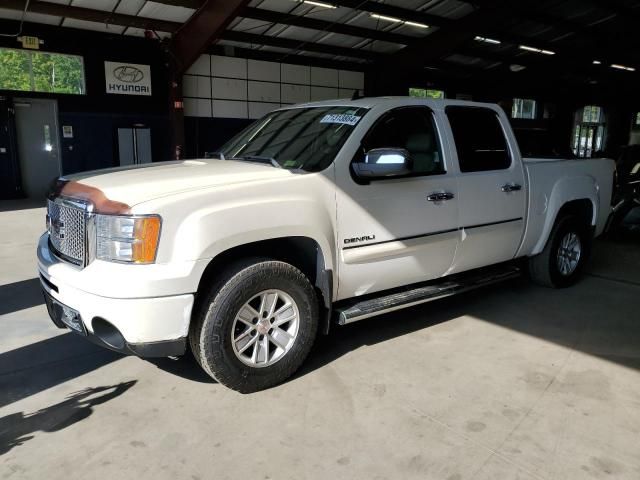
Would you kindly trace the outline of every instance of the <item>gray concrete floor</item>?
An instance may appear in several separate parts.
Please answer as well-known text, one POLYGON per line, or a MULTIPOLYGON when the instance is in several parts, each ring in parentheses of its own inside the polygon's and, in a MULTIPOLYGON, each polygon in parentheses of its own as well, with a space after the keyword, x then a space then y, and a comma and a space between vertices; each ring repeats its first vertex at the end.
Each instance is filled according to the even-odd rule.
POLYGON ((44 211, 31 204, 0 202, 0 425, 0 477, 15 479, 148 479, 326 479, 539 479, 640 478, 640 232, 627 230, 597 244, 587 277, 572 289, 553 291, 517 281, 341 328, 319 344, 301 373, 283 386, 245 397, 215 384, 189 361, 164 359, 152 362, 110 353, 52 325, 43 306, 36 277, 35 242, 44 225, 44 211))

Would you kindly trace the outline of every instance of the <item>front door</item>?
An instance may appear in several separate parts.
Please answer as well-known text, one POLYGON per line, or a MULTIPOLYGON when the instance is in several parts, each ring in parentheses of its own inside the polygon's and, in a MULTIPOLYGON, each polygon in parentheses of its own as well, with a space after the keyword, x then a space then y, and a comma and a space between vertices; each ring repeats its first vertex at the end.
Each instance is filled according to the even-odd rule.
POLYGON ((523 168, 514 138, 508 138, 502 126, 508 122, 504 112, 487 108, 456 106, 446 107, 451 133, 460 171, 458 179, 459 195, 459 213, 461 233, 460 242, 451 272, 460 272, 513 259, 522 239, 525 223, 526 197, 523 168))
POLYGON ((436 278, 445 274, 452 264, 458 239, 458 190, 456 178, 450 171, 443 157, 442 143, 433 112, 423 105, 395 109, 382 115, 373 125, 364 138, 358 155, 375 148, 403 148, 409 152, 413 160, 412 175, 402 178, 376 180, 365 184, 354 179, 345 164, 337 174, 338 249, 340 274, 338 298, 348 298, 436 278))
POLYGON ((61 163, 58 132, 57 109, 57 101, 48 99, 15 99, 14 102, 18 149, 20 164, 22 183, 26 195, 31 198, 44 199, 52 180, 61 175, 61 163))

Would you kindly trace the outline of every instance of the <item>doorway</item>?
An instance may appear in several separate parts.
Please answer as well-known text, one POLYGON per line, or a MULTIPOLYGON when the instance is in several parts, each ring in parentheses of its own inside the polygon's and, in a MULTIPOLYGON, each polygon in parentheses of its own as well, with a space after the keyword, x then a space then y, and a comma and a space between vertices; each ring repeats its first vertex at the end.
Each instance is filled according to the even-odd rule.
POLYGON ((150 128, 142 127, 134 127, 132 128, 118 128, 119 161, 121 166, 143 164, 152 162, 151 132, 150 128))
POLYGON ((14 102, 17 142, 23 189, 28 198, 44 198, 52 181, 61 174, 61 163, 58 130, 58 122, 57 101, 48 99, 15 98, 14 102))

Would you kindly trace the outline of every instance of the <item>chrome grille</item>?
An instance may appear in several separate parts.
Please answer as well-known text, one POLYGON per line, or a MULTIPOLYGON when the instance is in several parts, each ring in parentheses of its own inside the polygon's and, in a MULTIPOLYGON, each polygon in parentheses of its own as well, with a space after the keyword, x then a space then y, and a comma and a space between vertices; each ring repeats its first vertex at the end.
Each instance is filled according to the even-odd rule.
POLYGON ((60 257, 77 265, 84 266, 86 258, 86 229, 85 214, 86 210, 80 202, 69 202, 59 198, 52 200, 48 200, 47 207, 47 224, 51 246, 60 257))

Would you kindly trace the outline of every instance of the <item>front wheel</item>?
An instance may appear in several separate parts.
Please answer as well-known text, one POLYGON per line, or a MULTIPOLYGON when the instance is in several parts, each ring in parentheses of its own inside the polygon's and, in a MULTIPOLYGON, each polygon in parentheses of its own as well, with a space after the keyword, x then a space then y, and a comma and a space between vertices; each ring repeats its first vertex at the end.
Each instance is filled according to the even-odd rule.
POLYGON ((190 335, 191 348, 197 361, 209 375, 219 382, 237 391, 247 393, 265 389, 280 383, 292 375, 305 360, 316 338, 318 322, 318 305, 316 293, 305 275, 292 265, 278 261, 258 259, 237 264, 228 270, 219 283, 210 290, 193 319, 194 323, 190 335))
POLYGON ((556 288, 567 287, 574 284, 579 278, 585 263, 590 253, 592 239, 589 227, 578 217, 572 215, 560 218, 553 229, 544 250, 538 255, 529 259, 529 270, 532 280, 541 285, 556 288))

